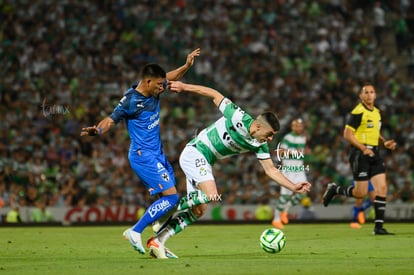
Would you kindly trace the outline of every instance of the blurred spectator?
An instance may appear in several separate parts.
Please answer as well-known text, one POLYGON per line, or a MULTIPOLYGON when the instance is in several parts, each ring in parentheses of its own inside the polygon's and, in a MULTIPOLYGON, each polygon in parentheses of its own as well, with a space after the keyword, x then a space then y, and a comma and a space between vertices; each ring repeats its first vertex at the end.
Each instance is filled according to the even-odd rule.
POLYGON ((400 3, 400 15, 404 18, 406 18, 411 4, 410 2, 412 1, 408 0, 401 0, 399 1, 400 3))
POLYGON ((11 208, 8 212, 6 216, 6 222, 9 223, 22 223, 22 219, 21 219, 19 211, 19 207, 16 205, 15 205, 11 207, 11 208))
POLYGON ((299 219, 302 220, 312 220, 316 219, 316 215, 312 206, 312 202, 310 198, 308 197, 306 197, 301 200, 301 207, 299 215, 299 219))
POLYGON ((39 202, 35 205, 37 206, 32 210, 31 215, 31 219, 32 221, 37 223, 48 222, 52 222, 53 220, 53 216, 51 212, 46 208, 46 204, 43 202, 39 202))
POLYGON ((376 41, 377 46, 381 46, 382 44, 382 40, 383 32, 386 26, 386 15, 385 11, 382 7, 382 5, 380 1, 376 1, 374 4, 373 13, 373 22, 374 34, 376 41))
POLYGON ((406 51, 409 44, 410 38, 410 32, 407 25, 406 18, 402 16, 398 16, 395 20, 394 22, 395 36, 397 51, 398 54, 409 54, 406 51))
POLYGON ((255 216, 256 220, 263 221, 269 221, 272 219, 273 211, 271 207, 264 201, 264 202, 259 203, 255 211, 255 216))
POLYGON ((414 187, 410 179, 406 179, 404 183, 398 194, 398 199, 402 202, 413 203, 414 201, 414 187))

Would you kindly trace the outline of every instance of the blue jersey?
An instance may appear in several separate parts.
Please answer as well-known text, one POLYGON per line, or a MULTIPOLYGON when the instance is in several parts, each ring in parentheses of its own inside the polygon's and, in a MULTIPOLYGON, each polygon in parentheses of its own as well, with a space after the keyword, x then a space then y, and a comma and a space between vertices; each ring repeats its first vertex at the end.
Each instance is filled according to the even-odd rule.
POLYGON ((146 97, 135 90, 136 84, 126 92, 120 102, 115 108, 110 116, 116 124, 122 120, 125 121, 131 141, 128 157, 132 168, 149 191, 151 195, 160 193, 176 185, 173 169, 163 152, 161 143, 159 122, 160 118, 160 102, 159 97, 146 97))
POLYGON ((160 128, 159 124, 160 116, 160 101, 158 97, 146 97, 135 90, 137 85, 134 85, 130 88, 129 88, 110 116, 116 124, 122 120, 125 121, 131 141, 130 148, 130 152, 139 150, 150 151, 154 154, 161 154, 162 150, 162 146, 160 136, 160 128))

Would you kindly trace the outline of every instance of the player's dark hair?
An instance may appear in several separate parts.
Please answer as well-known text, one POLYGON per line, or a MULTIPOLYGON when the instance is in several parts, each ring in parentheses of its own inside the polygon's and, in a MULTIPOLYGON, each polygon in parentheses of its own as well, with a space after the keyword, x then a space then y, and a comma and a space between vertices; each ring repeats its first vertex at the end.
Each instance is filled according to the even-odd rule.
POLYGON ((155 78, 166 78, 166 73, 164 69, 159 65, 154 63, 151 63, 146 65, 142 68, 141 75, 141 79, 148 77, 155 78))
POLYGON ((372 83, 367 81, 367 82, 362 83, 361 88, 359 91, 359 95, 360 94, 363 92, 364 88, 364 87, 369 86, 373 86, 375 89, 375 87, 372 83))
POLYGON ((299 117, 295 118, 291 121, 291 123, 296 122, 303 123, 303 119, 299 117))
POLYGON ((272 128, 275 131, 279 131, 280 129, 280 122, 276 114, 275 114, 271 112, 266 112, 262 113, 262 116, 265 120, 272 128))

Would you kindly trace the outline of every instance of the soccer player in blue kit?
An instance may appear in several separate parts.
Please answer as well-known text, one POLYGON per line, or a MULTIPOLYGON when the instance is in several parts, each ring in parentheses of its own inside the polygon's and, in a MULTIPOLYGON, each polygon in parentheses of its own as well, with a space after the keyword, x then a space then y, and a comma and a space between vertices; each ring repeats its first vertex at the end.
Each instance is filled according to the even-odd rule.
POLYGON ((124 231, 123 235, 128 240, 135 250, 141 254, 145 254, 145 250, 142 245, 141 234, 146 227, 162 217, 175 207, 179 199, 175 185, 176 185, 173 168, 167 159, 164 153, 160 136, 160 128, 159 124, 160 114, 160 94, 164 92, 166 88, 167 80, 177 80, 181 78, 193 64, 195 57, 200 55, 200 49, 196 49, 188 54, 185 65, 167 73, 159 64, 148 64, 143 67, 140 81, 138 85, 134 85, 127 90, 112 114, 105 118, 94 126, 82 128, 81 135, 97 136, 106 132, 122 120, 124 120, 131 140, 128 157, 132 168, 145 186, 151 195, 163 194, 162 196, 147 208, 143 216, 139 219, 135 225, 124 231))

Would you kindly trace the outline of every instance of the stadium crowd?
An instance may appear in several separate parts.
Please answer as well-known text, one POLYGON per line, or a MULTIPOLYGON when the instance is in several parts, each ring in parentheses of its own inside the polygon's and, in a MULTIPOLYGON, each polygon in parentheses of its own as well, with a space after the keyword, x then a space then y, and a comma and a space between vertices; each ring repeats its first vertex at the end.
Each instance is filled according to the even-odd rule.
MULTIPOLYGON (((79 206, 90 205, 109 206, 125 204, 147 205, 149 199, 126 160, 129 143, 125 125, 119 124, 115 130, 103 136, 82 138, 78 135, 82 127, 93 124, 96 119, 110 114, 130 84, 136 82, 139 69, 144 63, 157 62, 169 70, 181 65, 190 49, 200 47, 203 52, 183 79, 216 88, 256 115, 256 110, 273 110, 280 116, 284 134, 293 118, 300 117, 304 119, 312 153, 305 160, 309 164, 308 179, 314 184, 310 197, 317 204, 328 182, 347 184, 352 180, 347 156, 349 148, 341 136, 348 113, 357 100, 357 92, 362 81, 368 80, 374 83, 380 96, 377 102, 383 113, 383 136, 397 140, 398 148, 394 153, 383 151, 388 169, 390 201, 414 202, 414 117, 411 112, 414 108, 414 78, 402 78, 403 71, 388 56, 386 46, 376 44, 371 22, 373 1, 303 1, 293 0, 265 1, 176 0, 148 1, 107 0, 103 1, 45 0, 41 1, 3 0, 1 4, 0 68, 0 205, 34 206, 39 200, 50 206, 79 206)), ((175 170, 179 192, 185 193, 185 178, 178 165, 180 150, 195 133, 217 118, 213 104, 205 104, 205 98, 188 95, 167 94, 163 95, 161 122, 165 151, 175 170)), ((271 203, 278 195, 276 184, 268 181, 252 154, 216 163, 216 180, 224 203, 271 203)), ((387 14, 400 14, 386 1, 381 1, 387 14)), ((400 54, 409 54, 410 41, 406 40, 400 54)))

